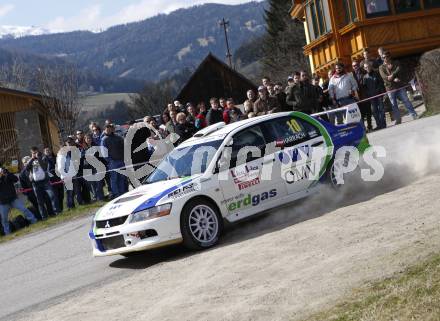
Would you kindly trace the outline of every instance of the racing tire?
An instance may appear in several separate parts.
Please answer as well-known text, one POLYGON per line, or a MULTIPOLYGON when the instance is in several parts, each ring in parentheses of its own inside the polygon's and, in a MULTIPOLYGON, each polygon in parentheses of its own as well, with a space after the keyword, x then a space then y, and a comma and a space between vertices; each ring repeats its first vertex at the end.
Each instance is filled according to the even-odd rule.
POLYGON ((325 183, 328 185, 332 188, 336 190, 340 189, 342 186, 342 185, 337 183, 335 172, 334 162, 332 160, 331 162, 328 166, 327 170, 325 174, 325 183))
POLYGON ((183 209, 180 221, 183 240, 183 245, 187 248, 193 250, 201 250, 209 248, 217 244, 223 228, 223 221, 216 206, 210 201, 203 199, 194 199, 187 203, 183 209))
POLYGON ((345 186, 348 184, 349 187, 351 181, 352 184, 353 182, 353 176, 358 177, 360 177, 360 168, 358 165, 355 170, 351 172, 343 174, 344 184, 338 184, 335 172, 335 166, 333 160, 332 160, 330 164, 328 166, 327 170, 325 174, 325 183, 335 190, 340 190, 345 186))

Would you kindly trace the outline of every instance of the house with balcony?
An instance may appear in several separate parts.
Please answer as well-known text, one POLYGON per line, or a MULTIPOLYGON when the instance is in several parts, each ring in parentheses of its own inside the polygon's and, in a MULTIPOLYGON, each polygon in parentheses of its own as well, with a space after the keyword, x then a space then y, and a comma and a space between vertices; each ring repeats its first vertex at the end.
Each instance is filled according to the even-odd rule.
POLYGON ((378 47, 383 47, 390 51, 394 57, 400 58, 417 57, 427 51, 440 47, 440 0, 293 0, 292 7, 290 13, 291 17, 303 21, 306 33, 307 44, 304 48, 304 52, 309 58, 312 71, 323 75, 338 62, 350 65, 353 59, 361 58, 363 50, 367 48, 376 56, 378 47))

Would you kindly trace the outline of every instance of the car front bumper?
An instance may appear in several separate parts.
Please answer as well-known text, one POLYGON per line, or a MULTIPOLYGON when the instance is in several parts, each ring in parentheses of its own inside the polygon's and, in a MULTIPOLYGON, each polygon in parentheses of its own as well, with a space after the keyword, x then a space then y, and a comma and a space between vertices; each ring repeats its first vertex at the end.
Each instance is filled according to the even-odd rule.
POLYGON ((91 240, 93 252, 93 256, 99 257, 122 254, 131 252, 140 251, 161 247, 182 242, 182 237, 180 231, 180 225, 173 215, 135 223, 131 223, 126 222, 122 225, 109 228, 103 228, 88 232, 91 240))

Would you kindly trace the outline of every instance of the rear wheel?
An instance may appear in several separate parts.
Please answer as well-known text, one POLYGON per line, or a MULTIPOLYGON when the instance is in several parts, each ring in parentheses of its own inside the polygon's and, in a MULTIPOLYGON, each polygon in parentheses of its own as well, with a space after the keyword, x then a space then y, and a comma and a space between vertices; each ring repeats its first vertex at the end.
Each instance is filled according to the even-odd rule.
POLYGON ((342 184, 338 184, 336 175, 335 171, 336 171, 334 162, 332 161, 329 165, 326 172, 326 181, 332 188, 337 189, 341 188, 342 184))
POLYGON ((326 183, 334 189, 338 190, 342 188, 346 185, 352 185, 360 175, 360 167, 356 165, 356 169, 352 171, 347 173, 343 171, 344 164, 341 162, 336 162, 332 161, 328 166, 326 173, 325 179, 326 183))
POLYGON ((189 202, 183 209, 181 217, 181 230, 185 247, 195 250, 199 250, 209 248, 215 245, 218 241, 223 227, 222 220, 215 205, 214 205, 209 201, 201 199, 196 199, 189 202))

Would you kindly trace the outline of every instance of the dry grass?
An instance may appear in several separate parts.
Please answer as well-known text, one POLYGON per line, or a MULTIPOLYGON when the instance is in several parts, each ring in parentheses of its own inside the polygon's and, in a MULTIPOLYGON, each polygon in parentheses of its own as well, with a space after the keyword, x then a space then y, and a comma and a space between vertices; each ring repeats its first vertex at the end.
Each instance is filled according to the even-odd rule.
POLYGON ((428 260, 393 276, 387 279, 367 284, 360 288, 353 291, 351 297, 345 300, 329 310, 319 313, 303 321, 320 321, 324 320, 335 321, 411 321, 418 320, 423 321, 440 320, 440 255, 436 254, 428 260))

